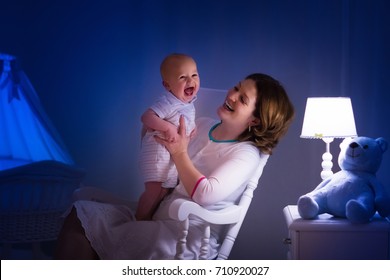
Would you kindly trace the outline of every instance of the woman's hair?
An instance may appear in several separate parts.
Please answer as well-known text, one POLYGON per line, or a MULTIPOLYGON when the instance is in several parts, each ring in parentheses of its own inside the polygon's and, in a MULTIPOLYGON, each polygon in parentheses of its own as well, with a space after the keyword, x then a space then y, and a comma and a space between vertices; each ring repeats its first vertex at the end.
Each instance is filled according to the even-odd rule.
POLYGON ((266 154, 272 154, 272 151, 278 143, 280 138, 285 135, 294 117, 294 108, 283 86, 275 79, 265 74, 256 73, 248 76, 244 79, 249 79, 255 82, 257 93, 257 97, 255 107, 253 114, 260 122, 259 124, 244 131, 238 138, 239 141, 252 141, 260 151, 266 154))

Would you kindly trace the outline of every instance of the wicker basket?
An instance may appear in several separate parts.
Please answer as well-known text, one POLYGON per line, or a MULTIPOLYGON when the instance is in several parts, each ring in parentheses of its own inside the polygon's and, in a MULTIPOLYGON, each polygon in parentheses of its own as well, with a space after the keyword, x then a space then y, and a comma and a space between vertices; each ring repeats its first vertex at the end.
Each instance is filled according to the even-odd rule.
POLYGON ((70 205, 73 191, 80 186, 80 184, 85 175, 83 170, 55 161, 41 161, 1 171, 0 172, 0 243, 27 243, 56 240, 62 224, 61 216, 70 205))

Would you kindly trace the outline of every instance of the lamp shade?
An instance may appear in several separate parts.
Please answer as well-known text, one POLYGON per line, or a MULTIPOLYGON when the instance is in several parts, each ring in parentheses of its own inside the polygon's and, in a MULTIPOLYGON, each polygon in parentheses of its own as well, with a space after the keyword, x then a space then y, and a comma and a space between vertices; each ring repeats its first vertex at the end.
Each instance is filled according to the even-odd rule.
POLYGON ((301 135, 300 138, 337 138, 356 137, 357 135, 351 99, 347 97, 311 97, 307 99, 301 135))

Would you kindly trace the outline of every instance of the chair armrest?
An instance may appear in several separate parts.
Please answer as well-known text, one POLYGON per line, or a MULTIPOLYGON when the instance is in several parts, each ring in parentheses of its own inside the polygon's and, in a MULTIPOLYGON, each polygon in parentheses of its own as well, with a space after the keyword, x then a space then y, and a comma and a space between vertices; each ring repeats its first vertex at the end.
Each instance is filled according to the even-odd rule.
POLYGON ((169 208, 169 217, 175 220, 182 221, 186 220, 190 215, 194 215, 210 223, 215 224, 231 224, 239 222, 241 214, 241 207, 237 205, 232 205, 226 208, 219 210, 208 210, 204 208, 195 202, 184 199, 175 199, 171 204, 169 208))

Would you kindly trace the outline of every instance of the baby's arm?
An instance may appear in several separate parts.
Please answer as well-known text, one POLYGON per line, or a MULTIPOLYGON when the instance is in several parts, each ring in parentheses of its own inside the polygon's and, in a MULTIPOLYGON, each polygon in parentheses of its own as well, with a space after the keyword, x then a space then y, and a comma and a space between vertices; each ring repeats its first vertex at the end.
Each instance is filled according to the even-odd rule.
POLYGON ((177 127, 171 123, 160 118, 152 109, 147 109, 141 117, 141 120, 144 125, 145 126, 149 129, 158 131, 164 133, 165 137, 168 141, 176 141, 176 139, 178 132, 177 127))

